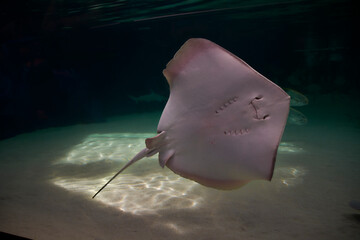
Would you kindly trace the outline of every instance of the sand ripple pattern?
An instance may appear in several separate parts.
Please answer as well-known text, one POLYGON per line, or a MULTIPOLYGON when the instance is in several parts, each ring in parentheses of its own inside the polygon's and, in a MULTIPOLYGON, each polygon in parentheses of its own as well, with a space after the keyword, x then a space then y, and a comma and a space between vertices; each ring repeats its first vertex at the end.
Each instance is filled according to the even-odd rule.
POLYGON ((129 160, 143 148, 145 147, 144 138, 154 137, 157 134, 149 133, 115 133, 113 134, 92 134, 87 137, 84 141, 77 145, 68 153, 66 157, 59 160, 58 163, 83 164, 87 164, 104 160, 119 161, 129 160))
MULTIPOLYGON (((149 158, 146 163, 153 162, 154 170, 150 173, 142 169, 141 165, 137 165, 134 169, 139 170, 133 174, 125 173, 120 175, 97 196, 93 201, 99 201, 106 205, 112 206, 122 211, 134 214, 156 214, 160 211, 168 209, 189 209, 199 207, 203 200, 200 192, 195 192, 192 190, 200 185, 197 183, 183 178, 173 173, 169 170, 160 168, 154 158, 149 158)), ((144 139, 149 137, 153 137, 155 134, 140 134, 119 133, 115 134, 94 134, 90 135, 82 142, 74 147, 65 157, 54 163, 57 167, 66 165, 68 170, 71 166, 78 171, 73 174, 83 176, 81 177, 70 177, 58 171, 59 176, 53 179, 53 183, 58 186, 73 192, 83 194, 90 198, 100 187, 106 183, 109 179, 118 169, 114 169, 110 172, 106 172, 97 178, 94 177, 91 172, 87 173, 88 166, 95 164, 105 165, 120 161, 125 163, 129 160, 145 146, 144 139)), ((95 169, 97 173, 102 170, 107 169, 95 169)))
MULTIPOLYGON (((136 176, 129 174, 124 174, 115 180, 95 198, 95 200, 114 207, 122 211, 134 214, 157 214, 160 210, 175 209, 189 209, 198 207, 203 199, 192 190, 199 184, 185 179, 173 174, 169 176, 157 173, 153 173, 145 176, 136 176)), ((85 194, 90 198, 97 190, 101 186, 108 180, 107 178, 86 180, 88 179, 64 179, 60 178, 53 181, 55 184, 68 190, 80 193, 85 194)))

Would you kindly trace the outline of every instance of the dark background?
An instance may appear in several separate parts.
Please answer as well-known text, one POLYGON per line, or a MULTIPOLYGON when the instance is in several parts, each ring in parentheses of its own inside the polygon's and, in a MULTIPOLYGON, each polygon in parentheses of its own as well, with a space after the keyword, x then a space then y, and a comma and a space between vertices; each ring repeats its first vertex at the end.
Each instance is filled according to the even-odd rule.
POLYGON ((358 33, 359 7, 352 1, 258 1, 71 1, 0 1, 0 140, 36 129, 74 124, 83 124, 106 121, 111 116, 148 111, 161 111, 166 102, 136 103, 128 97, 148 94, 152 91, 163 96, 168 96, 168 85, 161 73, 167 62, 188 38, 199 37, 206 38, 222 46, 241 58, 261 73, 282 87, 294 88, 306 95, 340 94, 359 102, 359 40, 358 33))

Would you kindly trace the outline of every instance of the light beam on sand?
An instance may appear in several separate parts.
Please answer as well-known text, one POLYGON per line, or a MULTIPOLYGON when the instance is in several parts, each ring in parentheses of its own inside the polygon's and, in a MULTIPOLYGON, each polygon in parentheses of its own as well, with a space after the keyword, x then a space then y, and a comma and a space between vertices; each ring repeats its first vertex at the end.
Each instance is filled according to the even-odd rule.
MULTIPOLYGON (((202 202, 202 198, 192 191, 198 184, 169 173, 169 176, 159 173, 154 173, 144 176, 136 176, 129 174, 124 174, 113 181, 95 200, 116 208, 122 211, 134 214, 157 214, 160 210, 175 209, 189 209, 196 208, 202 202)), ((56 185, 64 188, 68 190, 84 194, 90 197, 108 180, 107 178, 93 179, 74 179, 58 178, 53 181, 56 185)))
MULTIPOLYGON (((156 214, 160 211, 171 209, 193 209, 199 207, 203 201, 200 193, 193 190, 200 185, 199 184, 181 177, 173 173, 169 170, 160 168, 157 162, 157 156, 148 159, 154 166, 154 170, 150 173, 147 171, 143 172, 139 171, 133 174, 129 173, 124 173, 120 175, 99 194, 94 201, 99 201, 106 205, 114 207, 122 211, 134 214, 156 214)), ((61 165, 80 166, 79 174, 81 178, 77 177, 61 176, 61 171, 57 177, 52 180, 54 184, 70 191, 86 195, 90 199, 99 188, 106 183, 111 176, 124 164, 144 146, 144 139, 153 136, 153 134, 140 134, 119 133, 115 134, 93 134, 88 136, 84 141, 77 145, 63 158, 55 162, 54 165, 61 165), (97 162, 102 165, 111 164, 115 162, 119 162, 118 167, 110 172, 104 172, 101 177, 95 178, 90 174, 85 172, 86 165, 93 164, 97 162)), ((135 169, 141 170, 141 166, 135 169)))
POLYGON ((283 153, 300 153, 304 152, 304 149, 300 147, 294 143, 290 142, 282 142, 279 144, 278 151, 278 152, 283 153))
POLYGON ((284 186, 289 187, 293 187, 302 183, 303 179, 307 172, 305 168, 300 166, 296 166, 298 167, 280 167, 275 170, 275 174, 274 179, 276 179, 276 181, 280 181, 280 183, 284 186))
POLYGON ((85 138, 83 142, 73 147, 73 149, 63 158, 55 163, 82 164, 87 164, 100 161, 125 161, 137 154, 139 150, 143 149, 144 143, 144 139, 149 137, 153 137, 155 135, 152 133, 113 133, 109 134, 92 134, 85 138))

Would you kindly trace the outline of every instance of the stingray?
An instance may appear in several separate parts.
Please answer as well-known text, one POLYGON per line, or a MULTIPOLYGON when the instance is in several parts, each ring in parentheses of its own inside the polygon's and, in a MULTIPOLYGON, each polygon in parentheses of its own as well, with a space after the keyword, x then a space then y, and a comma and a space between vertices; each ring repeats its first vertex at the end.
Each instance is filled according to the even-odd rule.
POLYGON ((156 136, 145 140, 146 147, 137 154, 96 193, 93 198, 127 167, 141 159, 159 153, 159 163, 161 167, 167 167, 180 176, 193 180, 205 186, 220 189, 228 190, 238 188, 253 180, 271 180, 273 174, 277 151, 286 123, 289 110, 290 96, 278 86, 253 69, 241 59, 209 40, 196 38, 187 40, 162 72, 170 87, 170 95, 159 122, 156 136))

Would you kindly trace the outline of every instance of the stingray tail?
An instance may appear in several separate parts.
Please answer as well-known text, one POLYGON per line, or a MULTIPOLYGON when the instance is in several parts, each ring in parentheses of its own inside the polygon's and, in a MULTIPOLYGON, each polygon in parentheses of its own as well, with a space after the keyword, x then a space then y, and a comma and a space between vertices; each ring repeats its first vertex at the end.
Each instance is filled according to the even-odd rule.
POLYGON ((157 153, 152 149, 145 148, 142 150, 137 154, 122 168, 103 186, 100 188, 92 198, 95 198, 109 183, 113 180, 122 172, 128 167, 139 160, 143 159, 142 158, 151 156, 157 153))

